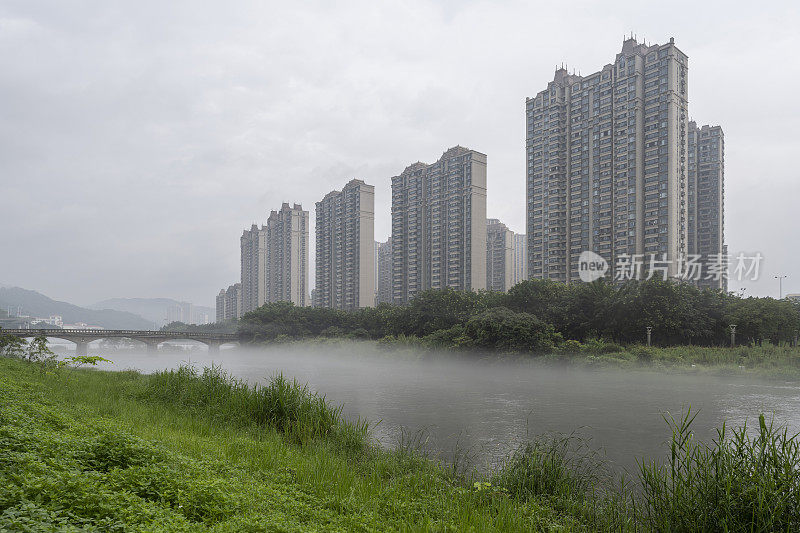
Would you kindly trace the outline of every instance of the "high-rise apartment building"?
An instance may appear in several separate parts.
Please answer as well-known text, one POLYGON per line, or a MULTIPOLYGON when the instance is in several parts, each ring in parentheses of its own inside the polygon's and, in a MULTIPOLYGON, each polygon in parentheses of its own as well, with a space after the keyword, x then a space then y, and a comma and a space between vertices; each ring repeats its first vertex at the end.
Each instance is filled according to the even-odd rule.
POLYGON ((215 306, 215 320, 217 323, 222 322, 225 318, 225 304, 226 290, 222 288, 219 293, 216 297, 215 306))
POLYGON ((512 286, 516 285, 528 279, 527 272, 528 257, 527 256, 527 238, 525 234, 514 234, 513 266, 513 275, 512 286))
POLYGON ((241 277, 242 299, 242 314, 253 310, 266 303, 266 264, 267 248, 266 239, 267 231, 266 227, 258 228, 254 223, 250 230, 244 230, 240 240, 241 248, 241 277))
POLYGON ((242 292, 241 283, 237 283, 228 287, 226 291, 225 308, 225 320, 240 318, 243 314, 242 305, 243 305, 242 298, 242 292))
POLYGON ((314 306, 348 310, 373 306, 375 301, 374 204, 374 187, 354 178, 340 191, 333 191, 325 196, 322 201, 316 203, 316 281, 314 306))
POLYGON ((513 285, 514 265, 514 234, 507 226, 496 219, 487 219, 486 264, 486 290, 505 292, 513 285))
POLYGON ((179 322, 186 324, 195 324, 194 310, 192 304, 188 302, 180 302, 176 304, 168 306, 166 310, 166 317, 167 323, 179 322))
POLYGON ((280 211, 272 211, 267 221, 266 230, 266 240, 265 299, 268 303, 281 301, 290 302, 298 306, 307 306, 309 217, 308 211, 304 211, 301 205, 295 203, 293 207, 284 202, 280 211))
POLYGON ((391 236, 385 243, 378 243, 377 254, 377 270, 378 274, 377 289, 377 296, 376 303, 392 303, 392 240, 391 236))
POLYGON ((703 288, 711 288, 727 290, 727 276, 708 276, 708 266, 725 260, 720 258, 725 254, 724 233, 724 135, 720 126, 703 125, 699 129, 694 121, 689 121, 688 160, 688 240, 688 255, 700 255, 700 263, 704 268, 697 285, 703 288))
POLYGON ((461 290, 476 290, 486 288, 486 155, 457 145, 446 151, 437 162, 429 165, 418 162, 409 166, 398 176, 392 177, 392 302, 405 303, 421 291, 448 287, 461 290))
POLYGON ((675 46, 673 38, 667 44, 649 46, 627 38, 613 63, 590 75, 581 76, 559 69, 546 89, 526 101, 526 116, 528 277, 570 281, 578 280, 578 259, 582 251, 592 250, 614 266, 622 255, 653 254, 668 261, 676 261, 687 253, 687 217, 686 194, 688 135, 688 57, 675 46))
POLYGON ((241 312, 242 300, 241 284, 237 283, 221 290, 216 299, 216 322, 221 322, 225 320, 238 319, 243 313, 241 312))

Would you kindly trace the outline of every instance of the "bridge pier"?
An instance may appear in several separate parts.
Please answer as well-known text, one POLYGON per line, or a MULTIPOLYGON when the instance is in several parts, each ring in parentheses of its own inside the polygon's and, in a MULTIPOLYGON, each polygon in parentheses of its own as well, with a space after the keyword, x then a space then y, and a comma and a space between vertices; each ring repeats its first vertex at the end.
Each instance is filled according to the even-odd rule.
POLYGON ((212 342, 208 342, 207 345, 209 354, 219 354, 220 350, 220 344, 222 343, 212 342))
POLYGON ((75 350, 76 356, 87 356, 88 354, 88 342, 86 341, 73 341, 76 342, 76 348, 75 350))
POLYGON ((148 342, 147 345, 147 351, 148 355, 153 355, 157 354, 158 350, 158 342, 148 342))

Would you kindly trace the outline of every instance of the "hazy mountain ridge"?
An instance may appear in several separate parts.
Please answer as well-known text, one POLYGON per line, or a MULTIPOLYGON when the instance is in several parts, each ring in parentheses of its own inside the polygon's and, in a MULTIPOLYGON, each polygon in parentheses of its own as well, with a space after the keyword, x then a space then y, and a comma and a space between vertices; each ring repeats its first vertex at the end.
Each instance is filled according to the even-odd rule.
MULTIPOLYGON (((111 309, 119 311, 133 313, 142 317, 161 326, 165 323, 167 316, 167 309, 168 307, 186 303, 170 298, 111 298, 86 306, 91 309, 111 309)), ((192 304, 195 313, 207 313, 211 322, 215 320, 215 310, 209 307, 192 304)))
POLYGON ((13 315, 19 306, 22 314, 37 317, 48 317, 52 315, 60 315, 66 325, 81 322, 91 325, 101 326, 107 329, 152 329, 154 324, 137 314, 113 309, 89 309, 65 302, 54 300, 38 292, 18 287, 0 287, 0 306, 4 311, 10 307, 13 315))

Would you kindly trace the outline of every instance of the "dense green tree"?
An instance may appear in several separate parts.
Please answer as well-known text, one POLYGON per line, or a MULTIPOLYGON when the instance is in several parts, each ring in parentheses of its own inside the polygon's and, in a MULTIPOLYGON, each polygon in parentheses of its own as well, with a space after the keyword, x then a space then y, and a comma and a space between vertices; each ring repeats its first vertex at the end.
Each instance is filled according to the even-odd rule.
POLYGON ((467 346, 513 350, 535 351, 562 338, 588 342, 598 338, 623 344, 645 342, 647 327, 652 327, 652 342, 663 345, 726 345, 729 341, 729 326, 736 323, 738 337, 742 343, 760 343, 767 339, 776 343, 790 342, 800 329, 800 305, 786 300, 779 301, 769 298, 739 298, 721 291, 701 290, 686 283, 653 279, 616 284, 601 280, 591 283, 563 284, 548 280, 533 280, 522 282, 506 293, 456 291, 452 289, 424 291, 406 305, 383 304, 350 312, 324 308, 297 307, 287 302, 268 304, 246 314, 239 322, 239 334, 245 342, 264 342, 282 338, 299 339, 318 336, 381 339, 385 337, 423 339, 427 344, 440 347, 467 346))
POLYGON ((480 348, 522 352, 537 352, 551 350, 559 339, 553 326, 528 313, 518 313, 504 307, 493 307, 469 319, 464 328, 464 335, 469 338, 473 346, 480 348))

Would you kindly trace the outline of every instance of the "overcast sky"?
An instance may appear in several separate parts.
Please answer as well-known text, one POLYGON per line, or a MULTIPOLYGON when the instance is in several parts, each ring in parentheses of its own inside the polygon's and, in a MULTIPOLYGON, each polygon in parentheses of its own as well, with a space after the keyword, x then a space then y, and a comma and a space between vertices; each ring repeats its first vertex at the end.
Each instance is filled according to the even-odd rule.
POLYGON ((524 101, 546 87, 559 63, 588 74, 613 61, 625 35, 632 32, 649 43, 665 43, 671 36, 689 57, 690 116, 701 124, 721 124, 726 136, 726 239, 731 253, 760 251, 765 258, 760 282, 745 282, 746 294, 778 296, 777 274, 788 274, 783 292, 800 292, 800 178, 798 168, 800 149, 800 15, 797 2, 568 2, 430 2, 426 1, 302 2, 119 2, 2 0, 0 12, 0 285, 17 285, 82 305, 111 297, 170 297, 212 306, 216 292, 239 279, 239 237, 243 228, 262 222, 285 201, 301 203, 313 215, 314 202, 355 176, 376 187, 376 238, 383 240, 390 234, 390 179, 414 161, 434 162, 446 148, 459 144, 488 154, 488 213, 523 233, 525 206, 524 101))

